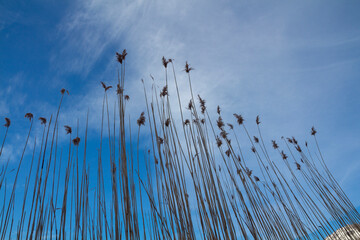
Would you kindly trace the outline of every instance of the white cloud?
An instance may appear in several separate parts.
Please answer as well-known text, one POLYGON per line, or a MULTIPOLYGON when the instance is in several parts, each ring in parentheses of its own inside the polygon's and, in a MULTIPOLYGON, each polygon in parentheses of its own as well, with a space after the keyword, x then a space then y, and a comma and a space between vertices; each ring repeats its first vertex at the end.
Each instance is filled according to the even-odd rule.
MULTIPOLYGON (((343 54, 347 48, 359 44, 359 32, 351 28, 342 28, 333 16, 337 15, 323 5, 308 2, 279 4, 251 3, 232 1, 134 1, 79 1, 59 25, 59 34, 62 38, 63 47, 52 58, 61 71, 88 74, 98 61, 108 61, 107 66, 100 76, 90 77, 95 82, 102 80, 115 83, 116 64, 114 60, 114 51, 126 48, 128 52, 126 89, 130 92, 134 106, 131 110, 134 117, 144 110, 142 86, 139 80, 143 77, 150 85, 149 74, 155 76, 158 85, 163 86, 164 76, 161 60, 162 56, 174 58, 180 88, 184 104, 188 102, 189 96, 187 78, 182 70, 186 59, 196 69, 192 73, 193 90, 207 100, 208 109, 214 114, 217 105, 222 106, 226 121, 233 121, 232 112, 243 113, 248 122, 254 122, 256 115, 261 114, 265 139, 278 138, 283 135, 293 135, 303 139, 309 138, 309 128, 313 125, 320 126, 324 152, 328 152, 330 166, 336 166, 330 142, 338 141, 337 136, 341 135, 341 128, 334 130, 340 119, 327 117, 337 115, 342 107, 340 96, 350 86, 344 77, 357 59, 349 55, 343 54), (322 22, 325 17, 330 22, 322 22)), ((96 89, 82 94, 75 108, 68 112, 68 116, 73 116, 83 111, 85 105, 90 105, 91 111, 101 113, 102 94, 96 89)), ((98 122, 97 114, 90 120, 90 124, 98 122)), ((174 90, 170 85, 170 96, 175 96, 174 90)), ((349 165, 355 160, 349 159, 349 165)), ((95 85, 89 84, 89 89, 95 85)))

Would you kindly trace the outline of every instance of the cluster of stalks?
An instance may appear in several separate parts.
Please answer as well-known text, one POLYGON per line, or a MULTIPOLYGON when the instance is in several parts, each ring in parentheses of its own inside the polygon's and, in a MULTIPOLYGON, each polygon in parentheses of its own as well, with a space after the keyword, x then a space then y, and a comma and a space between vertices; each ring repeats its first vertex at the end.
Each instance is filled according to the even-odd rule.
MULTIPOLYGON (((81 137, 68 126, 60 127, 58 121, 63 99, 68 91, 62 88, 60 103, 55 116, 48 120, 40 116, 39 123, 44 127, 40 141, 35 140, 33 146, 28 146, 32 128, 35 121, 31 112, 24 115, 30 122, 29 130, 20 159, 14 169, 9 172, 9 164, 15 162, 1 157, 11 123, 10 119, 5 118, 5 131, 0 153, 0 239, 244 239, 324 239, 338 229, 350 225, 360 232, 360 215, 329 170, 320 150, 315 129, 310 129, 315 148, 311 149, 306 142, 303 146, 294 137, 282 138, 280 142, 264 140, 261 131, 261 124, 259 116, 254 122, 257 128, 255 136, 251 135, 242 116, 234 113, 233 123, 225 123, 218 106, 216 121, 211 119, 207 110, 206 101, 199 96, 194 96, 191 84, 191 68, 187 62, 184 70, 186 74, 191 97, 187 106, 183 106, 172 59, 162 59, 165 72, 165 85, 160 91, 153 85, 150 98, 143 80, 146 109, 136 121, 137 135, 136 141, 132 140, 131 123, 126 112, 126 104, 131 98, 125 94, 125 60, 127 54, 125 50, 115 56, 121 67, 116 85, 117 100, 113 111, 109 110, 108 94, 112 94, 112 87, 101 82, 104 92, 101 117, 100 145, 96 153, 91 151, 91 158, 97 157, 97 164, 89 166, 87 144, 87 121, 85 135, 81 137), (58 145, 59 131, 65 131, 69 138, 69 145, 63 150, 58 145), (151 141, 149 148, 142 147, 146 141, 140 138, 140 131, 148 126, 151 141), (32 149, 31 162, 26 169, 22 169, 26 148, 32 149), (170 100, 168 86, 171 79, 177 92, 175 98, 170 100), (90 175, 90 167, 97 170, 96 176, 90 175), (240 144, 239 137, 249 140, 240 144), (259 165, 254 169, 249 169, 255 162, 259 165), (103 142, 108 144, 108 150, 103 149, 103 142), (20 188, 18 180, 26 182, 20 188)), ((348 234, 348 239, 358 239, 348 234)))

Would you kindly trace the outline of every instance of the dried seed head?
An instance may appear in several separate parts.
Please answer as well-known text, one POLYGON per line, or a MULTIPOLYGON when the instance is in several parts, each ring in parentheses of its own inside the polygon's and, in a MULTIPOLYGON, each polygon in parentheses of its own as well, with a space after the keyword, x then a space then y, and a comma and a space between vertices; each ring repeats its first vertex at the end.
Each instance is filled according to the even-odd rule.
POLYGON ((105 91, 105 92, 111 88, 112 88, 112 86, 108 86, 103 82, 101 80, 101 84, 105 91))
POLYGON ((125 95, 124 98, 126 101, 129 101, 130 99, 129 95, 125 95))
POLYGON ((254 176, 254 178, 256 182, 260 181, 260 179, 256 176, 254 176))
POLYGON ((5 118, 5 123, 4 125, 7 129, 11 124, 11 122, 9 118, 5 118))
POLYGON ((244 120, 242 116, 237 114, 233 114, 237 120, 238 124, 241 125, 243 124, 244 120))
POLYGON ((229 123, 227 123, 227 124, 232 131, 233 129, 233 125, 229 123))
POLYGON ((297 145, 298 143, 298 142, 293 136, 292 139, 293 143, 297 145))
POLYGON ((206 110, 206 106, 205 105, 206 101, 199 96, 201 95, 198 95, 199 101, 200 103, 201 113, 204 114, 206 110))
POLYGON ((217 112, 220 116, 221 112, 221 109, 219 105, 217 107, 217 112))
POLYGON ((317 132, 314 127, 314 125, 311 129, 311 135, 315 136, 315 135, 317 132))
POLYGON ((72 132, 72 128, 70 126, 66 125, 64 126, 66 133, 67 134, 71 134, 72 132))
POLYGON ((301 170, 301 165, 299 163, 295 162, 297 170, 301 170))
POLYGON ((167 68, 168 63, 173 61, 172 60, 172 59, 165 60, 167 59, 163 56, 162 59, 162 63, 165 68, 167 68))
POLYGON ((187 109, 190 110, 193 108, 193 104, 191 100, 190 100, 188 104, 188 105, 187 109))
POLYGON ((282 151, 281 150, 281 155, 284 160, 286 160, 288 158, 286 154, 282 151))
POLYGON ((225 126, 223 121, 221 117, 222 116, 219 116, 217 121, 217 125, 220 130, 223 130, 224 125, 225 126))
POLYGON ((256 124, 259 125, 261 123, 259 119, 259 114, 256 118, 256 124))
POLYGON ((195 70, 193 68, 189 66, 188 62, 186 60, 185 69, 184 68, 185 72, 189 73, 191 70, 195 70))
POLYGON ((293 143, 292 139, 288 138, 287 137, 288 142, 292 144, 293 143))
POLYGON ((205 119, 201 119, 201 123, 204 124, 205 124, 205 119))
POLYGON ((305 141, 305 145, 307 148, 308 144, 307 141, 305 141))
POLYGON ((46 118, 42 117, 39 118, 39 119, 41 122, 41 124, 46 125, 47 121, 46 118))
POLYGON ((190 124, 190 120, 188 119, 187 118, 184 122, 184 125, 189 125, 190 124))
POLYGON ((298 152, 302 152, 302 151, 299 145, 296 145, 295 147, 298 152))
POLYGON ((63 88, 60 90, 60 91, 63 96, 65 92, 69 95, 69 91, 63 88))
POLYGON ((225 154, 229 157, 231 153, 231 150, 229 148, 226 152, 225 150, 225 154))
POLYGON ((251 149, 254 154, 256 152, 256 148, 253 146, 252 145, 251 149))
POLYGON ((254 138, 255 143, 259 143, 259 140, 255 135, 254 138))
POLYGON ((164 140, 159 136, 157 136, 157 141, 159 144, 163 144, 164 140))
POLYGON ((117 60, 121 65, 122 63, 123 58, 122 60, 122 54, 119 54, 117 51, 116 53, 117 60))
POLYGON ((171 122, 171 121, 170 118, 166 119, 165 124, 166 128, 167 127, 169 126, 171 122))
POLYGON ((33 117, 33 114, 31 113, 26 113, 25 116, 25 118, 27 118, 31 121, 33 117))
POLYGON ((168 96, 168 87, 166 84, 166 87, 165 85, 160 93, 160 97, 163 97, 168 96))
POLYGON ((73 139, 73 144, 76 146, 78 146, 80 142, 80 138, 78 137, 77 137, 73 139))
POLYGON ((117 60, 121 65, 124 59, 125 61, 125 58, 127 54, 127 53, 125 48, 121 54, 117 52, 116 53, 117 60))
POLYGON ((274 149, 278 149, 279 146, 277 144, 275 140, 272 140, 272 145, 274 149))
POLYGON ((124 90, 122 87, 121 88, 119 84, 117 84, 117 94, 120 95, 118 94, 123 94, 124 90))
POLYGON ((217 136, 216 137, 216 142, 218 147, 219 147, 223 144, 222 143, 221 139, 217 136))
POLYGON ((144 112, 142 112, 138 120, 137 121, 138 126, 140 127, 141 125, 145 125, 145 119, 144 112))
POLYGON ((228 133, 224 130, 223 129, 220 133, 220 135, 223 139, 227 139, 227 137, 228 133))
POLYGON ((245 173, 249 176, 247 177, 251 177, 252 173, 252 170, 249 170, 246 166, 245 173))
POLYGON ((123 57, 123 59, 124 61, 127 54, 127 52, 125 48, 122 53, 123 57))
POLYGON ((72 132, 71 127, 70 127, 66 125, 64 126, 66 134, 71 134, 72 132))

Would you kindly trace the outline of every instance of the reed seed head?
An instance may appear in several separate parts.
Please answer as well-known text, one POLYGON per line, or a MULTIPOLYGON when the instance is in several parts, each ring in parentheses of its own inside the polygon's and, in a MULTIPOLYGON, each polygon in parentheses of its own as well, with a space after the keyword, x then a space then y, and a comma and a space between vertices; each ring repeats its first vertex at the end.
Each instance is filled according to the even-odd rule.
POLYGON ((11 124, 11 123, 10 119, 6 117, 5 120, 5 124, 4 125, 7 129, 11 124))
POLYGON ((256 124, 259 125, 261 123, 259 119, 259 114, 256 118, 256 124))
POLYGON ((63 87, 60 91, 63 96, 65 92, 69 95, 69 91, 64 88, 63 87))
POLYGON ((195 70, 193 68, 189 66, 188 62, 186 60, 185 68, 186 69, 184 69, 186 73, 188 73, 193 70, 195 70))
POLYGON ((46 118, 42 117, 39 117, 39 121, 40 120, 42 125, 46 125, 47 121, 46 118))
POLYGON ((285 160, 289 157, 282 151, 281 151, 281 155, 284 160, 285 160))
POLYGON ((227 139, 227 137, 228 133, 224 130, 223 129, 220 133, 220 135, 223 139, 227 139))
POLYGON ((165 126, 168 127, 169 126, 171 122, 170 118, 167 118, 165 122, 165 126))
POLYGON ((165 68, 167 68, 168 63, 172 62, 172 59, 168 59, 168 61, 163 55, 162 59, 162 63, 165 68))
POLYGON ((124 98, 126 101, 129 101, 130 99, 129 95, 125 95, 124 98))
POLYGON ((311 135, 315 136, 317 132, 314 127, 314 125, 311 129, 311 135))
POLYGON ((223 130, 224 125, 225 126, 223 121, 221 117, 222 116, 219 116, 217 121, 217 125, 220 130, 223 130))
POLYGON ((188 105, 187 109, 190 110, 193 108, 193 104, 191 99, 188 104, 188 105))
POLYGON ((231 153, 231 150, 229 149, 225 151, 225 154, 229 157, 231 153))
POLYGON ((124 90, 122 87, 121 88, 119 84, 117 84, 117 93, 118 95, 123 94, 124 90))
POLYGON ((76 146, 78 146, 80 142, 80 138, 78 137, 77 137, 73 139, 73 144, 76 146))
POLYGON ((272 142, 272 145, 274 149, 278 149, 279 146, 278 145, 275 140, 270 141, 272 142))
POLYGON ((64 126, 66 133, 67 134, 71 134, 72 132, 72 128, 70 126, 66 125, 64 126))
POLYGON ((125 48, 121 54, 117 52, 116 53, 117 60, 121 65, 123 61, 124 61, 127 54, 126 50, 125 48))
POLYGON ((111 88, 112 88, 112 86, 108 86, 103 82, 101 80, 101 84, 105 91, 105 92, 111 88))
POLYGON ((222 143, 221 139, 217 136, 216 137, 216 143, 219 148, 222 144, 222 143))
POLYGON ((259 143, 259 137, 258 139, 255 135, 254 138, 255 143, 259 143))
POLYGON ((145 125, 145 115, 143 114, 145 114, 143 111, 137 121, 138 126, 140 127, 141 125, 145 125))
POLYGON ((206 101, 199 96, 201 95, 198 95, 199 101, 200 103, 201 113, 204 114, 206 110, 206 106, 205 105, 206 101))
POLYGON ((242 125, 244 121, 244 117, 243 119, 242 115, 239 115, 235 113, 236 114, 233 114, 235 117, 239 125, 242 125))
POLYGON ((25 118, 27 118, 31 121, 33 117, 33 114, 31 113, 26 113, 25 116, 25 118))
POLYGON ((166 87, 165 85, 160 93, 160 97, 163 97, 168 96, 168 87, 166 84, 166 87))
POLYGON ((164 141, 163 138, 162 138, 159 136, 157 136, 157 141, 159 144, 163 144, 164 141))
POLYGON ((251 149, 254 154, 256 152, 256 148, 253 146, 252 145, 251 149))
POLYGON ((295 162, 297 170, 301 170, 301 165, 299 163, 295 162))
POLYGON ((252 173, 252 170, 249 170, 246 166, 245 173, 249 176, 247 177, 251 177, 252 173))

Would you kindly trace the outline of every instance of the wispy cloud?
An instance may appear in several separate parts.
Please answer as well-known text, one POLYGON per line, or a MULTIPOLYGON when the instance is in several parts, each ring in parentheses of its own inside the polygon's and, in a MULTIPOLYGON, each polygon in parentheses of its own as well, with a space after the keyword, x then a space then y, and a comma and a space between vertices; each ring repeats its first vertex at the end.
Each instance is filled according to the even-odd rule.
MULTIPOLYGON (((285 135, 294 135, 306 140, 309 136, 308 129, 314 124, 320 127, 325 151, 332 152, 329 141, 336 141, 336 137, 344 130, 344 126, 338 124, 342 118, 350 118, 358 103, 348 106, 348 111, 339 113, 340 109, 349 101, 342 97, 345 90, 359 88, 358 84, 352 81, 354 77, 349 71, 360 61, 358 52, 351 50, 360 45, 359 31, 345 21, 339 24, 340 15, 333 10, 340 7, 345 14, 352 9, 334 3, 329 5, 306 2, 280 4, 248 3, 233 1, 212 2, 204 1, 133 1, 129 2, 108 0, 109 1, 78 1, 59 25, 58 30, 62 40, 61 48, 52 56, 53 63, 63 72, 75 73, 87 76, 89 72, 100 66, 104 69, 89 77, 88 81, 98 82, 104 80, 112 83, 116 82, 116 66, 114 52, 125 48, 129 51, 126 87, 135 101, 143 101, 140 79, 144 78, 147 84, 152 84, 148 74, 155 76, 157 83, 161 88, 164 83, 164 73, 161 64, 161 56, 174 58, 184 105, 189 99, 187 78, 182 70, 186 59, 196 69, 192 73, 193 87, 207 102, 210 111, 214 113, 217 104, 223 108, 226 121, 233 120, 232 113, 243 113, 247 121, 254 121, 257 114, 262 116, 264 127, 264 136, 268 139, 285 135), (329 115, 339 115, 330 119, 329 115)), ((91 89, 81 95, 80 104, 92 103, 90 108, 99 113, 103 94, 95 94, 91 89)), ((134 103, 138 106, 132 115, 136 116, 144 109, 140 103, 134 103)), ((94 85, 88 83, 86 90, 94 85)), ((176 92, 169 92, 173 97, 176 92)), ((335 160, 330 157, 330 162, 335 160)))

